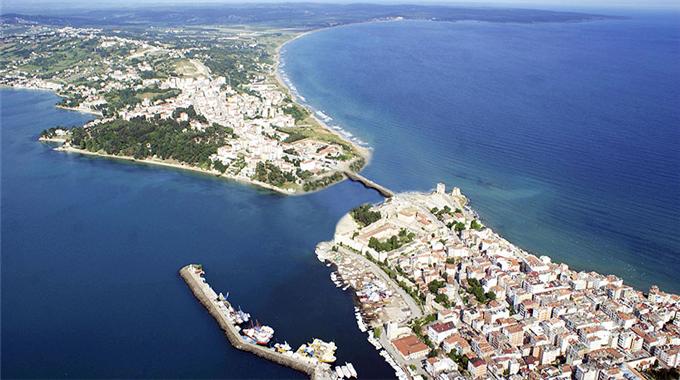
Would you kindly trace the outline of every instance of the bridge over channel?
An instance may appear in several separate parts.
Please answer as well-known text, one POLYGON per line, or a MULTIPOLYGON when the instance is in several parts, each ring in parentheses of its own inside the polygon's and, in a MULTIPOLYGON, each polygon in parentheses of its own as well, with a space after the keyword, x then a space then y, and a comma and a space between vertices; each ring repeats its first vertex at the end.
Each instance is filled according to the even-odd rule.
POLYGON ((348 171, 344 171, 343 174, 349 179, 354 182, 360 183, 366 188, 375 190, 379 193, 386 198, 390 198, 394 196, 394 192, 383 186, 357 173, 352 172, 348 171))

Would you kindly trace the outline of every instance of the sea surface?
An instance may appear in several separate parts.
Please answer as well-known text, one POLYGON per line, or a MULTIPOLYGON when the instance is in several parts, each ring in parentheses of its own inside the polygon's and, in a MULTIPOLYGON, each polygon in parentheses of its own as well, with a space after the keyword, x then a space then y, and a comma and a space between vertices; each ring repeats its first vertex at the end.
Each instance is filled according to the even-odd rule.
MULTIPOLYGON (((284 70, 307 102, 333 119, 329 120, 373 147, 374 157, 364 174, 395 190, 429 190, 439 180, 462 188, 487 223, 517 244, 578 268, 618 274, 631 284, 645 288, 652 283, 679 293, 680 247, 678 232, 680 213, 679 93, 680 63, 678 19, 648 14, 626 20, 560 24, 516 24, 401 22, 356 25, 312 33, 289 44, 284 51, 284 70)), ((302 378, 301 374, 233 349, 176 272, 187 263, 203 263, 210 284, 260 321, 275 327, 277 338, 296 347, 314 337, 337 342, 339 362, 352 361, 362 378, 386 378, 394 374, 355 326, 351 295, 336 288, 329 279, 330 269, 319 263, 313 253, 316 242, 331 239, 337 219, 357 204, 381 200, 376 194, 348 181, 309 196, 285 197, 251 187, 190 172, 57 152, 36 140, 40 131, 53 125, 82 125, 90 116, 53 108, 58 98, 49 92, 2 89, 1 96, 2 375, 9 378, 168 378, 302 378)))
POLYGON ((373 148, 375 156, 363 174, 395 191, 432 189, 437 181, 460 187, 489 226, 523 248, 568 264, 575 269, 617 274, 629 284, 645 290, 657 283, 664 291, 680 292, 680 79, 680 14, 624 13, 625 19, 572 23, 535 24, 404 21, 345 26, 308 34, 286 45, 283 50, 283 71, 299 95, 331 124, 373 148))

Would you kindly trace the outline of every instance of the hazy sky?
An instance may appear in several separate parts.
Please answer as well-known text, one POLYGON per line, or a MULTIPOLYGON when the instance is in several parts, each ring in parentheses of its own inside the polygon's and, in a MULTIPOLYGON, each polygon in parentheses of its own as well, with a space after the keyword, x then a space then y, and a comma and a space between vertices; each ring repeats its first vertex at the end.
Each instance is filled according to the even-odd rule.
MULTIPOLYGON (((455 1, 437 0, 418 1, 414 0, 356 0, 352 1, 342 0, 293 0, 298 2, 349 3, 355 2, 388 4, 393 3, 422 4, 444 4, 460 6, 494 6, 574 10, 593 8, 637 8, 642 9, 671 8, 680 9, 680 0, 527 0, 459 0, 455 1)), ((252 3, 280 3, 293 2, 289 0, 240 0, 236 1, 224 0, 0 0, 0 13, 18 12, 47 13, 57 12, 77 8, 83 9, 129 7, 160 5, 196 5, 252 3)))

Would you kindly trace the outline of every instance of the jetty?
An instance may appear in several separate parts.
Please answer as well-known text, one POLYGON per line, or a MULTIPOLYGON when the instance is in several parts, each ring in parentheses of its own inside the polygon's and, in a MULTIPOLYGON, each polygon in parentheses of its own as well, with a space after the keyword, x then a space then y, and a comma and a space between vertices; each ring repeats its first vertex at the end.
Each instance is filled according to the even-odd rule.
POLYGON ((199 301, 216 321, 227 337, 233 347, 240 350, 250 352, 260 357, 304 373, 314 380, 330 380, 338 378, 328 364, 318 362, 299 356, 278 352, 274 349, 245 341, 241 336, 221 304, 230 306, 225 299, 218 302, 219 296, 206 282, 202 276, 203 272, 202 267, 196 264, 190 264, 180 269, 179 273, 199 301))
POLYGON ((390 198, 394 196, 394 192, 383 186, 357 173, 349 171, 343 171, 343 174, 349 179, 354 182, 360 183, 366 188, 375 190, 379 193, 386 198, 390 198))

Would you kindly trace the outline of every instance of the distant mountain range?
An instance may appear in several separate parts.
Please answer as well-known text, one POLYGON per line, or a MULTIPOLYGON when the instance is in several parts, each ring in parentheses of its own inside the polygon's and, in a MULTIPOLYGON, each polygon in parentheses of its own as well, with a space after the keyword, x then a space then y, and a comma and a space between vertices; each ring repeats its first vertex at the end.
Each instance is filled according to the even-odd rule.
POLYGON ((288 4, 254 4, 240 5, 180 6, 146 7, 130 9, 85 10, 74 10, 68 15, 51 16, 19 14, 15 13, 0 15, 0 22, 7 24, 41 24, 85 27, 90 26, 104 27, 109 26, 159 25, 172 26, 218 24, 253 24, 267 26, 309 29, 375 20, 399 18, 425 20, 448 21, 475 20, 479 21, 531 23, 540 22, 569 22, 608 18, 607 16, 583 13, 540 10, 492 8, 471 8, 442 6, 355 4, 331 4, 292 3, 288 4))

